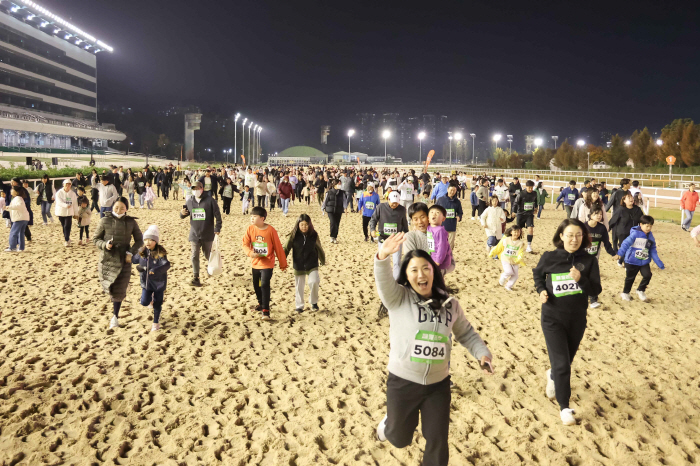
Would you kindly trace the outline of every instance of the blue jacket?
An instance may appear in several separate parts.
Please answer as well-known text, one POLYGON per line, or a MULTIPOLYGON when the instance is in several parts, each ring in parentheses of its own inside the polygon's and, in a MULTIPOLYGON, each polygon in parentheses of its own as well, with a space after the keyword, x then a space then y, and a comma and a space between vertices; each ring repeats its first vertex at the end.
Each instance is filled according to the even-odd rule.
POLYGON ((167 272, 171 265, 166 256, 155 259, 151 256, 149 251, 147 257, 142 257, 139 253, 132 256, 132 264, 137 264, 137 269, 140 273, 140 284, 143 289, 154 291, 161 291, 166 289, 167 285, 167 272))
POLYGON ((368 196, 365 194, 358 202, 358 210, 362 207, 362 217, 372 217, 375 209, 380 203, 379 195, 375 191, 372 194, 368 196), (368 207, 367 203, 371 203, 371 208, 368 207))
POLYGON ((478 199, 475 191, 472 191, 470 195, 470 203, 474 206, 478 206, 478 199))
POLYGON ((447 212, 447 217, 442 226, 444 227, 447 232, 452 232, 456 231, 457 223, 458 218, 461 221, 463 214, 461 203, 456 194, 454 198, 450 198, 449 196, 445 196, 438 198, 436 204, 445 208, 447 212))
POLYGON ((573 206, 575 202, 580 196, 578 190, 575 188, 571 189, 568 185, 560 194, 557 199, 557 203, 563 198, 564 205, 569 206, 573 206), (573 199, 568 195, 573 194, 573 199))
POLYGON ((651 232, 647 235, 642 231, 640 226, 636 226, 631 228, 630 234, 623 242, 618 251, 618 255, 624 258, 625 263, 638 266, 648 265, 652 259, 660 269, 666 268, 658 255, 654 237, 651 232))
POLYGON ((430 196, 430 200, 435 200, 447 195, 447 189, 449 185, 449 183, 444 183, 440 182, 440 183, 435 184, 430 196))

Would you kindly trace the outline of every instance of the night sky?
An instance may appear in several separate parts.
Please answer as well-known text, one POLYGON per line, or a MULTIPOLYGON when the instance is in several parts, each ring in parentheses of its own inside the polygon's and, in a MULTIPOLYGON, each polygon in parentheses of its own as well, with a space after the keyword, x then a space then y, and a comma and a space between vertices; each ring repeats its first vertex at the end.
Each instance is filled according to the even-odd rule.
POLYGON ((656 131, 675 118, 698 118, 700 10, 695 2, 610 1, 606 2, 388 2, 216 1, 146 0, 39 0, 41 4, 115 48, 115 52, 98 54, 98 100, 154 111, 179 103, 199 105, 203 111, 227 115, 239 112, 264 126, 263 148, 275 152, 294 144, 318 144, 320 124, 332 125, 331 144, 340 144, 356 112, 448 115, 451 121, 477 133, 477 141, 496 132, 512 134, 520 142, 525 134, 572 136, 597 136, 602 130, 627 134, 646 125, 656 131))

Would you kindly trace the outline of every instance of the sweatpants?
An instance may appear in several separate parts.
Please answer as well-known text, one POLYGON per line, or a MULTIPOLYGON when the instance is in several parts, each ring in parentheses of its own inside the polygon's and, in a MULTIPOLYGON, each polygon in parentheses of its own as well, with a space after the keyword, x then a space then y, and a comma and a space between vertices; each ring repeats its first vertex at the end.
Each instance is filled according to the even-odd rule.
POLYGON ((242 201, 242 214, 246 214, 248 210, 250 201, 246 199, 242 201))
POLYGON ((568 408, 571 395, 570 380, 572 362, 585 332, 587 321, 586 312, 578 313, 572 311, 562 310, 558 312, 549 312, 543 310, 541 316, 541 324, 547 347, 551 368, 551 378, 555 381, 556 398, 561 410, 568 408))
POLYGON ((200 240, 196 241, 190 241, 191 247, 191 257, 194 276, 199 276, 200 268, 200 247, 207 261, 209 258, 213 241, 203 241, 200 240))
POLYGON ((367 239, 369 236, 368 226, 370 222, 371 218, 371 217, 364 216, 362 217, 363 225, 363 231, 365 239, 367 239))
POLYGON ((500 281, 502 282, 507 280, 507 283, 504 285, 509 288, 512 288, 517 281, 519 276, 518 269, 519 271, 519 265, 512 264, 507 261, 502 261, 503 273, 501 274, 500 281))
POLYGON ((623 292, 629 294, 638 273, 641 272, 642 278, 637 290, 641 291, 645 291, 652 277, 652 273, 650 269, 650 264, 648 264, 641 266, 625 263, 626 274, 623 292))
POLYGON ((389 373, 387 381, 387 418, 384 432, 387 439, 392 445, 398 448, 404 448, 411 444, 413 436, 418 424, 420 414, 422 433, 426 441, 422 464, 424 466, 446 466, 449 461, 449 447, 448 443, 449 431, 451 397, 450 384, 450 376, 437 383, 426 385, 418 384, 389 373))
POLYGON ((252 269, 253 284, 258 303, 263 310, 270 310, 270 285, 273 269, 269 268, 270 269, 252 269))
POLYGON ((230 214, 230 208, 232 200, 232 198, 222 196, 223 202, 223 210, 224 214, 230 214))
POLYGON ((342 212, 329 212, 328 215, 330 222, 330 237, 337 240, 339 225, 342 218, 342 212))
POLYGON ((305 302, 304 298, 305 286, 308 281, 309 291, 310 289, 309 302, 312 306, 318 303, 318 299, 320 278, 318 270, 313 270, 307 275, 304 274, 300 275, 295 275, 295 300, 296 308, 303 308, 305 302))
POLYGON ((59 220, 62 226, 65 241, 70 241, 70 236, 72 224, 72 217, 70 216, 59 216, 59 220))
POLYGON ((142 289, 142 294, 140 302, 142 306, 148 306, 153 302, 153 308, 154 312, 153 323, 159 323, 160 314, 161 314, 164 295, 165 290, 155 291, 144 289, 142 289))

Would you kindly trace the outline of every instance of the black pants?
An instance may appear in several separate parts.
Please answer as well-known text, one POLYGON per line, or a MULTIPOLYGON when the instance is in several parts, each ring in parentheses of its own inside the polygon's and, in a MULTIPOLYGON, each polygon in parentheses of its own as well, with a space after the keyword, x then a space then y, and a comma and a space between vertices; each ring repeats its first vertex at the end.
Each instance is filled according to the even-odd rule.
POLYGON ((270 286, 273 269, 253 269, 252 273, 253 277, 253 284, 258 303, 263 310, 270 310, 270 286))
POLYGON ((95 209, 98 213, 100 209, 98 204, 99 196, 99 192, 98 190, 93 188, 92 190, 91 188, 91 211, 95 209))
POLYGON ((230 214, 230 208, 232 200, 232 198, 222 196, 223 202, 223 210, 226 215, 230 214))
POLYGON ((585 332, 587 321, 586 312, 578 313, 562 310, 556 313, 544 310, 541 315, 541 324, 547 347, 551 368, 551 378, 555 381, 556 398, 561 410, 568 408, 571 395, 570 381, 571 373, 571 364, 585 332))
POLYGON ((429 385, 418 384, 404 379, 389 373, 387 381, 387 416, 386 427, 384 432, 387 439, 397 448, 403 448, 411 444, 414 432, 417 427, 420 413, 422 428, 422 433, 426 441, 422 466, 443 466, 448 464, 449 458, 449 448, 448 443, 451 399, 450 384, 450 376, 437 383, 429 385))
POLYGON ((478 214, 480 217, 482 213, 486 210, 487 206, 485 201, 481 200, 479 200, 478 209, 478 214))
POLYGON ((562 206, 562 201, 558 201, 556 205, 555 210, 557 210, 558 209, 561 204, 562 206))
POLYGON ((304 197, 305 201, 306 201, 307 205, 310 205, 310 195, 309 197, 308 195, 304 197))
POLYGON ((70 236, 72 224, 72 217, 70 216, 59 216, 59 220, 63 228, 64 238, 65 241, 70 241, 70 236))
POLYGON ((629 294, 638 273, 641 271, 642 279, 637 289, 640 291, 645 291, 652 277, 652 273, 650 269, 650 264, 639 266, 625 263, 626 270, 626 274, 623 292, 629 294))
POLYGON ((83 238, 83 233, 85 233, 86 240, 87 239, 89 239, 89 225, 85 225, 87 226, 80 226, 80 233, 79 239, 82 240, 83 238))
POLYGON ((29 223, 25 228, 25 233, 24 233, 26 240, 31 241, 32 241, 31 230, 30 232, 29 223))
POLYGON ((270 211, 274 210, 274 208, 276 204, 276 196, 272 195, 270 197, 270 211))
POLYGON ((317 194, 317 198, 319 206, 321 206, 322 205, 325 192, 321 190, 319 190, 317 194))
POLYGON ((338 235, 338 231, 340 222, 342 217, 342 212, 335 212, 331 213, 327 213, 330 221, 330 237, 336 239, 338 235))
POLYGON ((471 217, 473 218, 478 211, 478 205, 472 205, 472 212, 471 217))
POLYGON ((257 206, 260 207, 264 207, 266 195, 258 195, 257 198, 257 206))
POLYGON ((564 210, 565 208, 567 218, 569 218, 571 217, 572 209, 573 211, 573 206, 568 205, 564 205, 564 210))
POLYGON ((368 226, 370 222, 371 218, 371 217, 364 216, 362 217, 363 221, 363 231, 365 239, 367 239, 369 235, 368 234, 368 226))
POLYGON ((161 191, 164 199, 166 200, 168 199, 169 191, 169 185, 163 184, 161 188, 161 191))
MULTIPOLYGON (((615 251, 617 251, 626 238, 629 236, 629 233, 625 234, 617 234, 614 229, 613 231, 612 238, 612 246, 615 251)), ((618 262, 621 263, 623 262, 623 259, 618 259, 618 262)))

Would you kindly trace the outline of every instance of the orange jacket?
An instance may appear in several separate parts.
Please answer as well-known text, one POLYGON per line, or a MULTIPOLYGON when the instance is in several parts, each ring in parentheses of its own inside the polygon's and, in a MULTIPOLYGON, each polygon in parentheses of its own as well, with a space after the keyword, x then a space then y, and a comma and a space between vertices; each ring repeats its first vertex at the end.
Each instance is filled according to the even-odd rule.
POLYGON ((242 240, 242 247, 247 256, 252 257, 252 267, 255 269, 267 269, 274 268, 276 254, 281 269, 287 269, 287 264, 286 255, 277 233, 275 229, 270 225, 266 224, 267 228, 260 229, 254 225, 250 225, 247 229, 242 240), (253 257, 257 253, 266 254, 262 257, 253 257))
POLYGON ((691 211, 695 211, 696 204, 698 206, 699 197, 698 192, 693 192, 687 191, 683 193, 680 203, 681 208, 685 210, 691 211))

